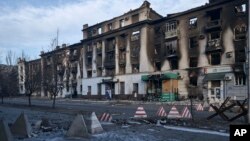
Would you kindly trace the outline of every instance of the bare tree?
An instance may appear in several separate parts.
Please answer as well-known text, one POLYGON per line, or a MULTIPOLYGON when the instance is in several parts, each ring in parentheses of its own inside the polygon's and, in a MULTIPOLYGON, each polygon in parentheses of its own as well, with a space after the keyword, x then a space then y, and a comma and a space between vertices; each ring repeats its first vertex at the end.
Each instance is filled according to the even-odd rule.
POLYGON ((7 52, 6 59, 5 57, 6 61, 6 64, 10 66, 16 65, 17 63, 17 59, 15 53, 10 50, 7 52))
POLYGON ((33 93, 40 90, 41 86, 41 69, 39 64, 29 64, 26 66, 25 75, 25 85, 26 95, 28 96, 29 106, 31 106, 31 97, 33 93))

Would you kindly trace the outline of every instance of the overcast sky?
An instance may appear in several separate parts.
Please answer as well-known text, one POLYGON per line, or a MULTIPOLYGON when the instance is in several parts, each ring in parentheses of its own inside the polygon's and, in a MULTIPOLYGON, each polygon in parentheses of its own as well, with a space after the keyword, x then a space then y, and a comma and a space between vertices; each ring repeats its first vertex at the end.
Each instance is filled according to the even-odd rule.
MULTIPOLYGON (((59 28, 59 44, 65 43, 72 44, 79 42, 82 38, 82 25, 87 23, 91 25, 104 21, 123 14, 131 9, 137 8, 142 4, 144 0, 0 0, 0 54, 2 63, 5 63, 5 56, 7 51, 11 50, 16 53, 16 56, 20 56, 23 50, 30 58, 34 59, 39 57, 40 51, 48 51, 50 42, 52 38, 56 37, 56 32, 59 28)), ((164 16, 168 14, 182 11, 205 4, 209 0, 148 0, 151 4, 151 6, 155 11, 164 16)))

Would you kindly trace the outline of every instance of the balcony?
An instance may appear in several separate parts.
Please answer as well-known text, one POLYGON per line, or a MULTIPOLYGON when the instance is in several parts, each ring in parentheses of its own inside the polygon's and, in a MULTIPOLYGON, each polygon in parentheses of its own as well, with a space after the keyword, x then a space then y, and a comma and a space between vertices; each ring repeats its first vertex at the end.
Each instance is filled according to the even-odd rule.
POLYGON ((115 66, 115 60, 105 60, 104 65, 105 68, 114 68, 115 66))
POLYGON ((165 34, 165 39, 176 38, 177 38, 179 34, 179 30, 175 29, 177 30, 166 31, 165 34))
POLYGON ((222 49, 222 43, 221 39, 215 39, 213 40, 209 40, 207 44, 206 51, 206 52, 221 51, 222 51, 223 47, 222 49))
POLYGON ((214 20, 212 21, 208 21, 205 28, 207 32, 208 31, 221 30, 221 24, 222 26, 221 22, 222 24, 221 20, 214 20))

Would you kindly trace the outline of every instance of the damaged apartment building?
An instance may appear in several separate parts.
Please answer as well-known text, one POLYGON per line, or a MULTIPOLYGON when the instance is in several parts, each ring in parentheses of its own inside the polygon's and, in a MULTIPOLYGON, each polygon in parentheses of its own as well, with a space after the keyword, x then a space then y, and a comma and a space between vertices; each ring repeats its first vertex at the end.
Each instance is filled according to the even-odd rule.
POLYGON ((209 0, 209 2, 202 6, 178 13, 168 14, 164 17, 159 14, 150 7, 150 3, 146 0, 139 8, 129 11, 122 15, 106 21, 90 26, 87 24, 83 25, 83 38, 80 43, 50 52, 41 54, 42 83, 46 81, 45 77, 52 71, 49 67, 54 65, 51 60, 57 60, 56 68, 62 73, 53 74, 58 76, 57 82, 62 81, 62 95, 73 94, 78 94, 85 98, 104 98, 107 90, 111 91, 112 98, 119 99, 128 99, 135 97, 138 99, 145 98, 149 99, 168 100, 184 99, 192 95, 198 96, 211 103, 216 102, 220 102, 229 96, 239 99, 243 99, 247 96, 246 73, 245 68, 247 43, 248 17, 249 8, 247 0, 209 0), (77 54, 75 61, 71 61, 70 57, 74 55, 76 49, 77 54), (53 59, 55 57, 61 59, 53 59), (72 71, 74 67, 76 71, 72 71))

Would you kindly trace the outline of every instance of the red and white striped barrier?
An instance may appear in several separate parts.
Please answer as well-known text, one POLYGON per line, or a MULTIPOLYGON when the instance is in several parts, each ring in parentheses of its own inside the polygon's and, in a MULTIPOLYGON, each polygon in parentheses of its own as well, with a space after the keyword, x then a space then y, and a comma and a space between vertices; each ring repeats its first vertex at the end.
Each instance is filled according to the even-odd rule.
POLYGON ((181 117, 184 118, 192 118, 192 116, 187 106, 183 109, 183 111, 181 117))
POLYGON ((196 107, 196 110, 199 111, 204 111, 204 109, 202 105, 200 104, 199 103, 196 107))
POLYGON ((167 114, 167 118, 180 118, 181 116, 176 107, 174 106, 173 106, 170 111, 168 115, 167 114))
POLYGON ((162 117, 166 117, 167 115, 167 114, 164 108, 163 107, 162 105, 158 110, 156 114, 157 116, 162 117))
POLYGON ((112 116, 108 113, 103 113, 101 117, 100 116, 100 121, 107 122, 111 122, 112 118, 112 116))
POLYGON ((210 106, 208 111, 210 112, 214 112, 214 109, 211 107, 210 106))
POLYGON ((137 111, 135 113, 134 117, 139 118, 146 118, 147 116, 147 115, 143 107, 141 106, 140 105, 137 109, 137 111))

